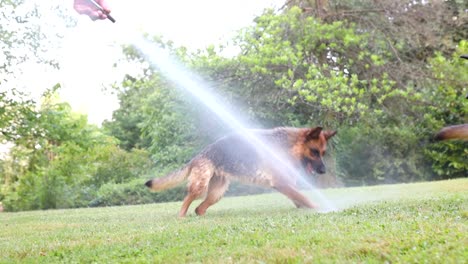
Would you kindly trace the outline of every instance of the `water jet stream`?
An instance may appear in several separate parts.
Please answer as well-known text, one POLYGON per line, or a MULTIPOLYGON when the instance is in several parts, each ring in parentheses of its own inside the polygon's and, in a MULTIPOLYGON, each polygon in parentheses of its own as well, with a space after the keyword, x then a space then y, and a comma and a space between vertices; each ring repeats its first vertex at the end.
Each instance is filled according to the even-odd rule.
POLYGON ((271 159, 273 164, 279 164, 278 168, 286 173, 283 175, 294 175, 297 179, 301 179, 319 200, 320 207, 318 212, 325 212, 336 211, 337 209, 313 184, 296 169, 292 165, 280 152, 276 151, 253 133, 237 118, 223 106, 214 94, 208 92, 204 87, 209 87, 206 83, 183 66, 179 64, 175 58, 172 58, 168 52, 141 36, 136 36, 131 39, 131 43, 152 66, 158 68, 161 73, 174 83, 183 88, 190 93, 201 102, 223 121, 228 126, 234 131, 240 134, 248 142, 258 150, 268 154, 271 159))

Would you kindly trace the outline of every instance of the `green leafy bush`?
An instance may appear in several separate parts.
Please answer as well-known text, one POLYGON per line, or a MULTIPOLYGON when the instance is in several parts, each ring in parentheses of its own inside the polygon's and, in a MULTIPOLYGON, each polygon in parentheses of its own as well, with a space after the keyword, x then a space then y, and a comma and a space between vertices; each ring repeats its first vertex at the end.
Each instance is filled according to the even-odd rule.
POLYGON ((427 180, 431 178, 430 162, 423 154, 423 150, 421 146, 422 142, 415 132, 410 128, 386 127, 375 127, 371 128, 363 126, 346 128, 341 129, 337 137, 336 152, 338 172, 339 176, 349 186, 367 185, 427 180))

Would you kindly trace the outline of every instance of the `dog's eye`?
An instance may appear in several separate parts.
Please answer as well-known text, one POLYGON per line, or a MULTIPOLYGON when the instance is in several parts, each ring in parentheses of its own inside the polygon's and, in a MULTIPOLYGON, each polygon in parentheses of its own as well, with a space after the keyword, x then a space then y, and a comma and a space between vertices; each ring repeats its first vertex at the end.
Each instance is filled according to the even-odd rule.
POLYGON ((311 149, 311 152, 314 156, 319 157, 320 156, 320 152, 316 149, 311 149))

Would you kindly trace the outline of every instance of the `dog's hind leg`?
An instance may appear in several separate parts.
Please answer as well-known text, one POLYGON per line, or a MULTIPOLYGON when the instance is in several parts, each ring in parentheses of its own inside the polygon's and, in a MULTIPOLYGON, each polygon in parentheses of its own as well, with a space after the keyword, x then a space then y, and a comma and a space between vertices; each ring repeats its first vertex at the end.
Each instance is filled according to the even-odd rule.
POLYGON ((311 202, 308 198, 303 195, 297 190, 293 186, 286 184, 282 185, 273 186, 275 187, 274 188, 285 195, 290 199, 293 201, 297 208, 311 208, 309 209, 317 208, 318 206, 311 202))
POLYGON ((179 217, 185 217, 185 216, 190 205, 197 197, 194 196, 189 193, 188 193, 184 199, 181 209, 179 213, 179 217))
POLYGON ((214 168, 212 164, 209 160, 200 160, 193 164, 190 174, 188 178, 188 185, 187 194, 183 202, 181 209, 179 213, 179 217, 185 217, 189 207, 194 200, 200 198, 203 194, 207 192, 210 180, 213 176, 214 172, 214 168))
POLYGON ((196 214, 200 216, 205 214, 207 209, 212 205, 219 201, 222 197, 227 189, 229 185, 229 181, 227 178, 220 176, 216 176, 212 177, 209 183, 207 195, 205 199, 195 210, 196 214))

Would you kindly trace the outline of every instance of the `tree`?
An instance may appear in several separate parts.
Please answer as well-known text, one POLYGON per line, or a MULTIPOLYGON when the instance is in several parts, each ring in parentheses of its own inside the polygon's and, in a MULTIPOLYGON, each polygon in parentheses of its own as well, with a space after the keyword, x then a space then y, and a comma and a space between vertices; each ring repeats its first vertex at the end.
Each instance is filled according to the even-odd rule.
POLYGON ((87 116, 73 113, 68 104, 59 102, 54 92, 50 92, 44 97, 40 108, 37 112, 33 111, 35 119, 29 120, 28 124, 33 134, 21 134, 22 130, 15 132, 18 136, 8 156, 2 161, 3 168, 2 179, 3 187, 1 191, 7 210, 62 208, 84 206, 91 201, 101 185, 107 182, 123 182, 140 176, 148 170, 151 165, 144 151, 127 154, 117 148, 115 139, 104 134, 101 129, 87 123, 87 116), (115 165, 112 169, 115 174, 109 174, 109 163, 115 165), (112 162, 115 158, 119 159, 119 164, 112 162))
POLYGON ((21 75, 23 71, 23 66, 25 62, 33 62, 58 68, 57 56, 47 51, 56 49, 60 43, 61 36, 63 32, 64 28, 74 25, 75 21, 67 15, 70 12, 61 3, 57 3, 42 2, 39 4, 32 1, 14 0, 8 0, 6 1, 0 1, 0 41, 0 48, 2 51, 0 54, 0 82, 5 88, 5 83, 13 78, 21 75), (51 13, 57 14, 51 17, 51 13), (47 19, 43 18, 47 15, 47 19))
POLYGON ((37 114, 34 110, 35 104, 33 100, 27 98, 25 94, 13 88, 11 91, 4 91, 0 92, 0 143, 3 144, 9 141, 14 141, 21 140, 21 137, 27 134, 32 137, 34 132, 31 126, 35 119, 37 119, 37 114))
POLYGON ((128 75, 121 85, 122 89, 118 93, 120 107, 113 112, 111 121, 107 120, 103 122, 103 126, 108 132, 119 140, 119 146, 123 149, 129 151, 135 148, 149 148, 151 140, 143 135, 142 131, 142 127, 145 117, 143 111, 142 101, 149 96, 151 89, 145 84, 149 83, 142 80, 138 80, 128 75))
MULTIPOLYGON (((450 119, 460 119, 460 105, 453 103, 454 96, 460 96, 463 91, 464 78, 447 78, 448 74, 436 75, 428 65, 433 52, 425 53, 428 57, 424 58, 412 53, 405 53, 405 49, 424 50, 423 46, 416 46, 415 42, 397 44, 399 34, 408 33, 408 28, 398 29, 398 25, 391 29, 395 31, 390 40, 385 28, 372 28, 366 23, 356 23, 335 19, 339 15, 324 12, 322 17, 317 18, 292 5, 286 12, 277 14, 269 10, 255 20, 255 25, 244 29, 235 42, 241 49, 240 55, 230 59, 220 57, 213 48, 199 55, 193 62, 206 74, 217 81, 219 89, 232 98, 236 98, 253 110, 251 115, 262 117, 264 124, 296 124, 303 125, 320 123, 326 126, 340 127, 339 138, 348 138, 339 142, 338 165, 343 176, 360 184, 364 182, 375 184, 383 182, 410 181, 432 178, 430 167, 431 161, 424 154, 426 148, 430 147, 429 139, 442 123, 449 121, 449 115, 430 114, 444 109, 450 113, 450 119), (449 98, 437 91, 447 82, 456 89, 448 89, 449 98), (353 160, 360 155, 365 164, 353 160), (448 108, 439 104, 448 104, 448 108)), ((403 5, 401 16, 408 20, 415 19, 413 10, 424 10, 428 7, 420 2, 413 5, 403 5)), ((361 10, 370 21, 378 10, 361 10)), ((392 19, 380 15, 379 19, 387 19, 386 25, 393 23, 392 19)), ((460 174, 446 171, 454 177, 460 174)), ((452 49, 445 49, 444 54, 450 53, 452 49)), ((332 3, 320 0, 321 4, 332 3)), ((444 23, 434 19, 433 23, 444 23)))

